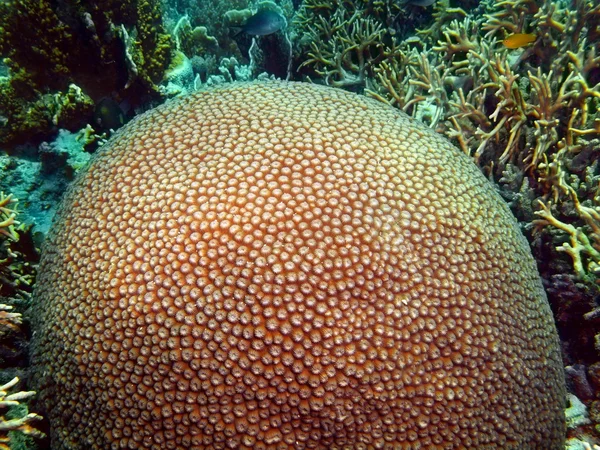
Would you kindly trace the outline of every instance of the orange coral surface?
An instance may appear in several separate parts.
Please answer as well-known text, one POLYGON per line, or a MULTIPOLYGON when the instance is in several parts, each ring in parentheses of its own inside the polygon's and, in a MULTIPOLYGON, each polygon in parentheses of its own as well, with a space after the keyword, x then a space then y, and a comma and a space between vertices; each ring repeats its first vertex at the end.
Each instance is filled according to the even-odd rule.
POLYGON ((271 82, 232 85, 167 103, 133 120, 107 143, 88 170, 69 190, 45 249, 35 293, 34 383, 51 423, 54 449, 153 448, 412 448, 561 449, 564 444, 564 381, 557 334, 549 307, 527 244, 508 209, 468 157, 432 131, 393 108, 341 90, 300 83, 271 82))

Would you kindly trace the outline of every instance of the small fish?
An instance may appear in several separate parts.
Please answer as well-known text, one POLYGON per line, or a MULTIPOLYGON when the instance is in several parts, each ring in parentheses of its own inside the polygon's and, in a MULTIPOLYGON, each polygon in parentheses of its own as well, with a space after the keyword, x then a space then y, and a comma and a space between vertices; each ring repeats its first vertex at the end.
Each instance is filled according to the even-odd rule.
POLYGON ((259 11, 249 18, 241 28, 240 31, 252 36, 264 36, 272 34, 276 32, 287 25, 286 19, 280 14, 271 10, 263 10, 259 11))
POLYGON ((535 41, 537 37, 536 35, 528 33, 516 33, 509 36, 505 39, 502 42, 504 46, 510 49, 515 49, 520 48, 529 44, 535 41))
POLYGON ((102 129, 107 130, 111 129, 115 130, 121 127, 125 122, 125 115, 121 106, 114 99, 107 97, 103 97, 96 105, 93 118, 94 123, 101 127, 102 129))

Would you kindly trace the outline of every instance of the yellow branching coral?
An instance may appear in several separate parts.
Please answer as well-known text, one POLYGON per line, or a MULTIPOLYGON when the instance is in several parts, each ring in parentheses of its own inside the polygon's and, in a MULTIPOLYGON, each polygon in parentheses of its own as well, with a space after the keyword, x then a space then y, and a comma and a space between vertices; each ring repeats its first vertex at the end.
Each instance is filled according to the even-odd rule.
POLYGON ((575 273, 582 279, 586 279, 589 274, 600 275, 600 208, 588 207, 584 206, 580 203, 574 190, 571 187, 569 190, 575 209, 584 221, 587 229, 567 223, 561 221, 554 216, 551 211, 551 203, 546 204, 540 201, 541 210, 535 212, 541 219, 534 221, 534 225, 540 226, 551 225, 556 228, 565 232, 569 237, 569 241, 557 246, 557 250, 568 254, 572 259, 575 273))
POLYGON ((17 201, 12 194, 6 195, 0 191, 0 295, 10 296, 15 295, 22 298, 28 297, 31 286, 34 279, 35 268, 30 259, 24 255, 24 250, 18 247, 19 235, 25 232, 25 227, 18 222, 16 218, 18 212, 16 207, 17 201))
POLYGON ((459 7, 451 7, 449 0, 438 0, 433 5, 434 12, 433 12, 432 16, 434 20, 430 27, 423 29, 418 29, 417 34, 425 38, 430 37, 435 37, 439 36, 443 30, 447 28, 450 23, 455 20, 460 20, 468 17, 466 11, 459 7))
POLYGON ((18 235, 13 227, 20 222, 15 221, 16 213, 16 208, 15 208, 17 201, 11 194, 7 195, 0 191, 0 234, 15 240, 18 240, 18 235))
POLYGON ((489 39, 493 37, 499 38, 503 38, 503 32, 509 34, 523 32, 524 30, 527 16, 538 9, 536 0, 507 0, 493 3, 495 7, 494 12, 486 15, 487 20, 481 29, 486 32, 485 37, 489 39))
POLYGON ((461 21, 453 20, 443 31, 444 39, 439 41, 437 45, 433 46, 433 50, 443 54, 443 59, 450 62, 451 66, 456 70, 457 74, 469 74, 467 58, 455 58, 455 55, 462 56, 466 56, 468 52, 479 49, 479 38, 477 32, 479 26, 478 22, 468 17, 461 21))
MULTIPOLYGON (((33 427, 31 423, 41 419, 42 417, 34 413, 29 413, 22 417, 7 420, 4 416, 0 416, 0 450, 10 450, 10 438, 8 434, 9 431, 18 431, 31 436, 40 438, 46 436, 42 432, 33 427)), ((16 377, 0 387, 0 409, 6 408, 19 405, 19 401, 32 397, 36 393, 33 391, 23 391, 10 394, 9 390, 16 386, 20 379, 16 377)))
MULTIPOLYGON (((11 245, 18 241, 19 235, 14 227, 19 223, 15 219, 17 214, 16 205, 17 201, 13 196, 0 193, 0 292, 4 296, 3 287, 8 286, 17 294, 27 295, 20 287, 31 284, 33 277, 29 272, 30 268, 24 268, 28 263, 23 261, 18 251, 11 249, 11 245)), ((8 418, 0 414, 0 450, 9 450, 11 446, 9 432, 19 432, 36 437, 43 437, 44 433, 30 426, 32 422, 42 418, 38 414, 30 413, 20 417, 8 418)), ((14 311, 12 305, 0 303, 0 340, 3 346, 5 341, 10 342, 15 333, 19 333, 22 322, 22 314, 14 311)), ((0 387, 0 410, 19 405, 19 401, 27 399, 36 393, 32 391, 10 393, 8 392, 18 384, 20 378, 16 377, 0 387)))

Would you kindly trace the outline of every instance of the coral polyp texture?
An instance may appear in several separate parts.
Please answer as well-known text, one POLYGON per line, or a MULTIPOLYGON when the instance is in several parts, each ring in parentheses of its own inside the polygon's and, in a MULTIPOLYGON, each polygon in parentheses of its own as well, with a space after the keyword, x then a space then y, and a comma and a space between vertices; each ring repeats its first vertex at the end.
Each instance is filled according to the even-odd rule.
POLYGON ((71 185, 47 240, 35 292, 34 384, 50 422, 54 449, 175 448, 213 449, 228 448, 561 449, 564 444, 564 381, 557 333, 529 247, 505 204, 467 156, 431 130, 391 107, 342 90, 301 83, 270 82, 231 85, 169 102, 132 120, 101 149, 88 170, 71 185))

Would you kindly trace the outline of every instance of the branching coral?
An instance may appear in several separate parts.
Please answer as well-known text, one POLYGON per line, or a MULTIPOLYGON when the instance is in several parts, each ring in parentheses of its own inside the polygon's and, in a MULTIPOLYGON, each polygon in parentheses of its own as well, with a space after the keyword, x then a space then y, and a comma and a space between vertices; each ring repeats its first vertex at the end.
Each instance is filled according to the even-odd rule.
MULTIPOLYGON (((11 195, 0 194, 0 245, 0 258, 2 258, 4 253, 8 253, 7 258, 0 260, 0 293, 5 282, 9 283, 15 287, 23 283, 30 284, 33 278, 26 274, 19 274, 10 263, 9 258, 18 256, 10 250, 10 246, 5 244, 9 241, 15 241, 19 239, 19 235, 14 227, 19 223, 15 220, 17 214, 16 207, 17 200, 11 195)), ((31 413, 21 417, 7 419, 0 415, 0 450, 9 448, 10 439, 8 432, 18 431, 36 437, 44 437, 43 433, 32 427, 30 423, 41 418, 38 414, 31 413)), ((0 346, 4 347, 4 340, 10 340, 12 336, 19 332, 22 321, 22 315, 18 312, 13 312, 13 306, 0 303, 0 346)), ((0 409, 19 405, 19 401, 31 397, 36 392, 19 392, 11 394, 7 392, 18 383, 19 379, 15 378, 0 388, 0 409)))
MULTIPOLYGON (((6 195, 0 191, 0 295, 3 296, 9 292, 18 295, 22 293, 25 297, 29 294, 19 288, 25 285, 30 286, 33 278, 19 252, 11 248, 11 244, 15 244, 20 238, 19 231, 15 227, 20 223, 16 220, 17 212, 16 206, 17 200, 11 195, 6 195)), ((12 305, 0 303, 0 363, 4 368, 7 360, 16 347, 16 343, 21 333, 22 316, 20 312, 15 311, 12 305)), ((44 434, 31 426, 31 422, 42 418, 35 413, 20 415, 15 411, 11 411, 11 419, 0 414, 0 450, 9 449, 11 440, 9 432, 19 432, 36 437, 43 437, 44 434)), ((19 401, 31 397, 35 392, 18 392, 11 394, 8 391, 17 385, 20 380, 16 377, 9 382, 0 387, 0 410, 19 405, 19 401)))
POLYGON ((18 235, 15 231, 14 226, 19 223, 15 220, 16 214, 16 208, 17 200, 11 195, 13 194, 7 195, 0 191, 0 234, 15 240, 18 239, 18 235))
POLYGON ((482 31, 486 32, 485 37, 487 39, 494 37, 499 38, 503 38, 505 34, 526 32, 526 20, 535 12, 540 8, 535 0, 505 0, 497 2, 486 2, 492 11, 485 16, 486 20, 482 27, 482 31))
POLYGON ((301 64, 300 68, 309 65, 313 66, 314 71, 323 78, 326 84, 338 87, 348 87, 355 86, 364 87, 367 75, 371 73, 371 67, 379 61, 383 54, 382 36, 384 32, 382 26, 370 17, 363 17, 364 11, 357 10, 352 13, 345 9, 341 8, 336 10, 331 19, 326 19, 321 15, 317 24, 309 27, 311 38, 310 50, 307 59, 301 64))
POLYGON ((426 39, 436 39, 441 35, 451 22, 455 21, 459 21, 469 16, 467 14, 461 7, 451 7, 449 0, 439 0, 433 4, 434 11, 432 15, 434 20, 428 27, 419 29, 416 30, 418 35, 426 39))
POLYGON ((0 191, 0 295, 16 295, 28 297, 30 288, 34 278, 34 271, 27 259, 21 251, 16 248, 22 229, 18 229, 19 222, 16 220, 17 212, 16 206, 17 200, 11 195, 6 195, 0 191))
POLYGON ((573 224, 563 222, 559 220, 552 214, 551 209, 552 204, 540 202, 541 209, 537 213, 541 218, 533 223, 539 226, 550 225, 566 233, 569 237, 569 242, 564 242, 557 247, 558 251, 564 252, 572 258, 575 273, 582 279, 587 279, 589 273, 600 277, 600 209, 592 207, 583 206, 580 202, 574 190, 569 188, 574 207, 579 216, 585 222, 585 227, 574 226, 573 224))
MULTIPOLYGON (((31 436, 40 438, 46 436, 42 432, 32 426, 32 423, 43 418, 36 413, 29 413, 23 416, 10 419, 0 416, 0 450, 11 450, 9 432, 20 432, 31 436)), ((19 383, 19 378, 15 377, 10 381, 0 387, 0 409, 4 409, 12 406, 16 406, 20 405, 20 401, 27 399, 35 395, 35 391, 21 391, 10 394, 9 391, 19 383)))
MULTIPOLYGON (((365 88, 372 90, 372 80, 386 69, 394 66, 394 57, 398 55, 398 44, 401 40, 401 35, 407 34, 406 25, 430 16, 423 15, 424 9, 411 12, 411 19, 407 20, 408 5, 392 0, 369 1, 365 0, 337 0, 330 2, 324 2, 320 0, 309 0, 304 2, 293 23, 294 31, 298 36, 296 54, 298 63, 299 75, 312 79, 316 79, 329 85, 360 91, 365 88)), ((451 8, 436 6, 436 11, 441 13, 451 8)), ((410 34, 415 30, 409 29, 410 34)))

